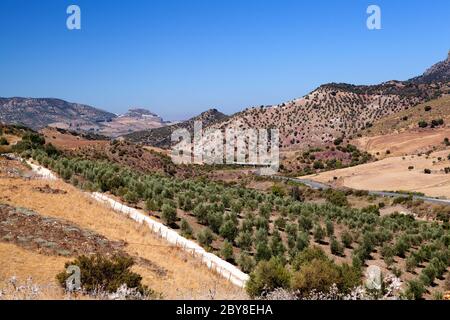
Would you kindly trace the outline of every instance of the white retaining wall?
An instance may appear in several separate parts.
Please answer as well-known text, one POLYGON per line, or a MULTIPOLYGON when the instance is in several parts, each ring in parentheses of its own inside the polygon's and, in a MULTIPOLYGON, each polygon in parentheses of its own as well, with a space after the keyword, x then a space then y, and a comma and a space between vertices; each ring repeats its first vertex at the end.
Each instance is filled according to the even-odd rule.
MULTIPOLYGON (((153 219, 136 209, 127 206, 101 193, 95 192, 90 194, 94 199, 110 206, 113 210, 125 214, 140 224, 146 223, 151 231, 157 234, 171 244, 182 249, 198 258, 210 269, 227 279, 234 284, 243 288, 250 277, 233 265, 213 254, 208 252, 196 243, 181 236, 176 232, 159 222, 153 219)), ((46 179, 53 180, 58 179, 50 170, 27 161, 35 173, 46 179)))
POLYGON ((213 254, 208 252, 196 243, 181 236, 176 232, 168 227, 144 214, 138 210, 127 206, 103 194, 95 192, 91 195, 96 200, 107 204, 114 210, 126 214, 132 219, 142 224, 146 223, 151 230, 156 233, 174 246, 181 248, 197 257, 210 269, 223 276, 237 286, 244 287, 249 276, 241 271, 233 265, 213 254))

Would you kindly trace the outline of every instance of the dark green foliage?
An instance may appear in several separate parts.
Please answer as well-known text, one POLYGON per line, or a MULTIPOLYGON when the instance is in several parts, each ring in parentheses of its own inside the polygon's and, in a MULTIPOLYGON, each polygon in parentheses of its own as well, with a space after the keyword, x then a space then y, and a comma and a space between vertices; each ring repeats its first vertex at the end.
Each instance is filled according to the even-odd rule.
POLYGON ((248 273, 252 272, 255 266, 255 262, 253 258, 249 255, 245 253, 241 253, 237 261, 239 266, 243 272, 248 273))
POLYGON ((287 289, 290 287, 290 282, 291 276, 288 270, 283 266, 279 260, 275 259, 271 259, 270 261, 261 261, 257 266, 255 270, 250 274, 250 278, 246 285, 246 290, 250 297, 253 298, 262 296, 265 294, 269 293, 278 288, 282 288, 287 289))
POLYGON ((221 255, 224 260, 229 261, 233 261, 234 259, 233 251, 233 247, 231 243, 227 240, 225 240, 222 247, 221 251, 221 255))
MULTIPOLYGON (((81 286, 86 292, 91 293, 99 289, 111 293, 117 292, 115 291, 124 284, 126 284, 128 288, 135 288, 142 294, 147 294, 152 292, 148 288, 141 283, 142 278, 139 274, 135 273, 130 270, 133 265, 133 259, 125 256, 113 256, 111 259, 103 256, 98 255, 96 256, 80 256, 73 261, 65 263, 65 269, 72 265, 79 266, 81 273, 81 286)), ((66 287, 66 281, 70 275, 65 270, 57 275, 57 279, 61 286, 66 287)))
POLYGON ((192 238, 193 236, 193 232, 192 228, 189 223, 186 219, 182 219, 181 222, 181 232, 184 237, 188 238, 192 238))
POLYGON ((210 229, 209 228, 205 228, 197 234, 197 239, 201 245, 207 247, 205 248, 210 248, 212 243, 214 239, 214 237, 210 229))
POLYGON ((231 242, 233 242, 237 235, 238 231, 236 224, 232 221, 231 220, 227 220, 220 228, 220 235, 231 242))

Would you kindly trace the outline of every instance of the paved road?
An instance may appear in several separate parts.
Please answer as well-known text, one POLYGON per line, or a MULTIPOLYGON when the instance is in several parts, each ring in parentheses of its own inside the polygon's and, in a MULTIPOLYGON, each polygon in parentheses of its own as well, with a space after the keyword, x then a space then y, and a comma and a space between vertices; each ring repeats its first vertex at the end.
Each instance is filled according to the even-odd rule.
MULTIPOLYGON (((303 184, 313 189, 320 190, 318 189, 326 190, 334 187, 321 183, 307 179, 295 178, 280 176, 273 176, 273 178, 282 180, 291 181, 303 184)), ((422 200, 426 202, 443 205, 450 205, 450 200, 441 199, 423 196, 413 195, 413 199, 418 200, 422 200)), ((368 191, 370 195, 385 197, 405 197, 409 195, 393 192, 375 191, 368 191)))

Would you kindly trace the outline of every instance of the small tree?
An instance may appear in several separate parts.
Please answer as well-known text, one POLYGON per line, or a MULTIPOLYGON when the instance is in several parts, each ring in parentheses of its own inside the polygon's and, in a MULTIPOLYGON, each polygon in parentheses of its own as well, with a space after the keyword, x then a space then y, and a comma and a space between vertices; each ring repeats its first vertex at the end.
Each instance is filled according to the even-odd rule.
POLYGON ((407 288, 405 292, 405 295, 408 299, 413 300, 417 300, 422 299, 423 295, 426 291, 425 287, 424 287, 423 283, 417 280, 412 280, 407 283, 407 288))
POLYGON ((268 260, 271 258, 272 254, 269 247, 268 248, 267 242, 259 242, 256 247, 256 252, 255 257, 256 261, 260 262, 258 261, 268 260))
POLYGON ((251 250, 251 249, 253 242, 252 234, 248 231, 244 231, 246 232, 240 232, 236 240, 237 245, 243 250, 247 251, 251 250))
POLYGON ((207 248, 210 248, 214 238, 212 233, 210 229, 209 228, 205 228, 197 234, 197 239, 201 245, 207 248))
POLYGON ((231 242, 233 242, 237 235, 238 231, 238 230, 235 223, 233 221, 229 220, 227 220, 220 228, 219 233, 220 231, 220 235, 231 242))
POLYGON ((351 248, 353 240, 351 235, 347 230, 343 232, 341 236, 341 240, 343 244, 346 248, 351 248))
POLYGON ((192 238, 193 234, 193 230, 191 226, 187 220, 186 219, 182 219, 181 222, 181 233, 184 237, 188 238, 192 238))
POLYGON ((322 242, 325 236, 325 232, 323 228, 318 224, 315 229, 314 232, 314 237, 315 241, 319 243, 322 242))
POLYGON ((279 260, 275 259, 271 259, 270 261, 264 261, 260 262, 254 271, 250 274, 250 278, 246 285, 246 290, 251 298, 259 297, 271 292, 274 290, 279 288, 288 289, 290 288, 290 283, 291 275, 287 269, 283 266, 279 260))
POLYGON ((163 204, 162 209, 162 218, 166 225, 172 225, 176 222, 177 218, 177 213, 176 209, 172 206, 166 203, 167 204, 163 204))
POLYGON ((331 220, 327 220, 326 223, 326 228, 327 236, 331 238, 334 234, 334 226, 331 220))
POLYGON ((338 242, 336 238, 333 237, 331 240, 330 245, 331 253, 338 256, 342 256, 344 251, 342 245, 338 242))
POLYGON ((237 261, 239 266, 243 272, 248 273, 249 273, 253 270, 255 266, 255 262, 253 258, 249 255, 246 253, 241 253, 239 256, 238 261, 237 261))
POLYGON ((225 240, 222 247, 221 254, 222 258, 227 261, 232 261, 234 260, 233 251, 233 247, 231 243, 227 240, 225 240))

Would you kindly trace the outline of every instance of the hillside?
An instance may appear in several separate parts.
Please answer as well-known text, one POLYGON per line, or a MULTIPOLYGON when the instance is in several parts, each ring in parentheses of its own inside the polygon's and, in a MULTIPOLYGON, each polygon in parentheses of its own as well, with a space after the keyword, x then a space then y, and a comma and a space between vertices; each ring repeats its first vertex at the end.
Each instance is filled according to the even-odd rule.
POLYGON ((139 108, 132 108, 126 113, 115 118, 109 122, 103 123, 99 133, 111 137, 117 137, 125 135, 130 133, 135 132, 156 128, 162 127, 171 123, 164 121, 161 117, 145 109, 139 108))
POLYGON ((422 75, 418 77, 409 80, 415 83, 420 83, 443 82, 450 82, 450 51, 449 51, 447 59, 434 65, 430 68, 422 75))
POLYGON ((227 118, 227 116, 215 109, 211 109, 195 117, 183 122, 169 126, 148 130, 137 132, 124 136, 124 138, 128 140, 136 143, 140 143, 156 147, 163 148, 170 148, 172 144, 171 139, 171 135, 175 130, 180 129, 186 129, 193 134, 195 121, 200 121, 203 123, 203 127, 205 128, 227 118))
POLYGON ((22 124, 35 130, 41 129, 47 126, 56 126, 73 129, 82 130, 98 127, 99 123, 113 120, 117 115, 100 110, 90 106, 76 103, 71 103, 60 99, 40 98, 16 98, 0 98, 0 122, 8 124, 22 124))
POLYGON ((447 86, 441 85, 419 85, 392 81, 378 86, 356 86, 344 84, 332 84, 324 85, 304 97, 277 106, 252 108, 236 114, 230 118, 213 126, 222 129, 229 127, 237 127, 242 129, 253 128, 276 128, 280 129, 281 148, 289 149, 296 148, 304 148, 329 144, 339 137, 352 135, 376 121, 392 114, 400 112, 420 103, 441 95, 443 90, 447 90, 447 86))
POLYGON ((353 143, 362 149, 378 156, 395 156, 413 154, 444 148, 444 139, 450 137, 450 96, 446 95, 442 97, 416 106, 384 118, 374 123, 373 126, 364 130, 358 134, 359 137, 354 139, 353 143), (384 153, 389 150, 389 154, 384 153))
POLYGON ((28 169, 19 162, 0 158, 0 220, 0 260, 9 262, 0 266, 0 290, 4 289, 13 276, 21 283, 32 277, 34 285, 42 289, 43 298, 60 299, 66 298, 62 289, 56 283, 56 274, 64 270, 64 263, 70 261, 80 253, 90 254, 99 253, 108 255, 117 252, 133 257, 136 263, 132 269, 143 277, 143 282, 167 299, 245 299, 245 295, 242 291, 214 273, 196 259, 177 248, 172 247, 149 230, 107 207, 95 202, 85 193, 62 181, 47 181, 39 179, 26 179, 28 169))

